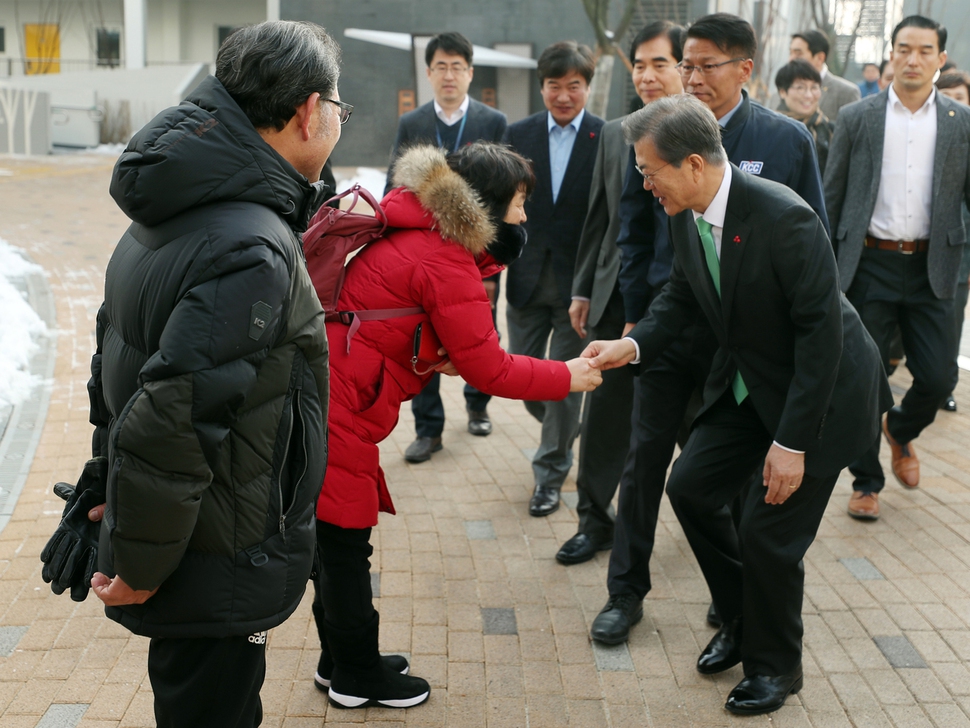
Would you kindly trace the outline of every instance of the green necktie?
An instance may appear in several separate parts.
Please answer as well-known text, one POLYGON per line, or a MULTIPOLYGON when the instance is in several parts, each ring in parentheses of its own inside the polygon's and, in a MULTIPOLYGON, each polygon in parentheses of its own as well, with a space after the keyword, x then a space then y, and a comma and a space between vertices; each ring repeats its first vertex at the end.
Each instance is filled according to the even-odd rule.
MULTIPOLYGON (((715 247, 715 243, 712 232, 712 225, 702 217, 696 219, 696 223, 704 250, 706 262, 719 298, 721 294, 720 279, 720 266, 715 247)), ((732 389, 736 402, 740 405, 748 395, 748 390, 738 370, 732 384, 732 389)))

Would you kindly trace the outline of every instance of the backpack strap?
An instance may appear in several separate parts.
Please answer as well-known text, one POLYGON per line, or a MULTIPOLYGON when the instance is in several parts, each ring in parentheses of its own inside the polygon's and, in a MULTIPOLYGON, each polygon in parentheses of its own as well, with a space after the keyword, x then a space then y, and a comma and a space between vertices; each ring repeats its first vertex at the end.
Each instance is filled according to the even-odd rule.
POLYGON ((384 309, 349 311, 337 311, 331 318, 349 327, 347 337, 347 353, 350 353, 351 342, 363 321, 376 321, 421 314, 426 312, 420 305, 415 307, 384 309))

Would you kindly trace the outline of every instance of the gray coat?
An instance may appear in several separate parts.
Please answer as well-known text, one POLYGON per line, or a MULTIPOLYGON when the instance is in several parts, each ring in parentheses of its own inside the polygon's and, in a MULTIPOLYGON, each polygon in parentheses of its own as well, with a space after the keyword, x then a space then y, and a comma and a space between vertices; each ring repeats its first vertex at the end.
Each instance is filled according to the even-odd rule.
POLYGON ((605 124, 602 128, 597 156, 594 164, 587 216, 580 239, 573 281, 572 295, 591 299, 587 325, 594 328, 600 320, 615 288, 620 267, 620 252, 616 243, 620 228, 619 203, 623 188, 629 146, 624 139, 621 125, 625 116, 605 124))
POLYGON ((861 99, 861 93, 857 85, 845 80, 829 71, 822 83, 822 93, 818 106, 827 118, 833 121, 837 120, 842 107, 861 99))
MULTIPOLYGON (((888 94, 888 89, 844 109, 836 125, 828 157, 824 182, 826 207, 836 246, 842 290, 847 291, 851 285, 858 267, 880 185, 888 94)), ((928 263, 928 278, 934 294, 941 299, 952 299, 966 235, 962 214, 964 201, 970 202, 970 109, 937 93, 937 137, 935 151, 928 263)))

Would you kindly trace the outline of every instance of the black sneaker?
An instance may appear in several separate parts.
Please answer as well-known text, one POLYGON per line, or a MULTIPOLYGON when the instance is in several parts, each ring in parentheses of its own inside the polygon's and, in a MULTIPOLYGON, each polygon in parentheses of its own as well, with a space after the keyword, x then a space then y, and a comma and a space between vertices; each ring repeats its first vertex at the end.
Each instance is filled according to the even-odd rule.
MULTIPOLYGON (((316 688, 324 692, 328 691, 331 684, 331 678, 334 666, 333 662, 328 653, 321 653, 321 657, 318 663, 318 667, 314 677, 314 684, 316 688)), ((390 669, 403 675, 407 675, 409 671, 409 664, 407 660, 403 655, 393 654, 382 655, 381 659, 384 665, 390 669)))
POLYGON ((430 684, 424 679, 398 673, 382 662, 380 675, 355 676, 352 672, 335 668, 329 690, 329 703, 338 708, 361 708, 371 706, 380 706, 394 708, 404 708, 413 707, 426 701, 430 694, 430 684))

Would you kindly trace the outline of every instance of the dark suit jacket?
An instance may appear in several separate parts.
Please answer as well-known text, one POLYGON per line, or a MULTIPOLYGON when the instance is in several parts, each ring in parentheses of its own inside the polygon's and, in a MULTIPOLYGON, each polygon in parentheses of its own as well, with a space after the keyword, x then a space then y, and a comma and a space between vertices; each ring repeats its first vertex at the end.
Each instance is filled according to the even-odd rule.
MULTIPOLYGON (((391 152, 385 194, 393 188, 393 166, 404 149, 419 144, 437 144, 436 125, 436 117, 433 100, 401 116, 399 120, 397 135, 391 152)), ((462 144, 478 141, 501 142, 508 123, 505 114, 473 99, 469 99, 468 116, 461 140, 462 144)))
POLYGON ((563 305, 569 306, 579 239, 587 212, 593 169, 601 128, 605 122, 587 110, 580 125, 557 199, 553 204, 547 121, 549 113, 545 110, 509 126, 504 140, 532 162, 537 181, 536 187, 526 205, 528 241, 521 257, 508 266, 506 293, 509 304, 518 307, 525 306, 534 292, 547 251, 551 251, 553 267, 563 305))
POLYGON ((624 139, 621 125, 624 117, 606 122, 602 128, 592 176, 588 210, 579 243, 572 287, 572 295, 591 299, 587 326, 595 328, 603 314, 616 286, 620 265, 620 252, 615 243, 620 230, 619 205, 627 163, 629 146, 624 139))
MULTIPOLYGON (((880 186, 888 95, 888 89, 842 109, 830 146, 825 176, 825 198, 837 251, 842 290, 847 292, 856 274, 880 186)), ((936 97, 937 111, 937 137, 934 156, 933 197, 927 271, 933 293, 942 300, 952 298, 956 289, 956 279, 966 239, 962 213, 964 202, 970 204, 970 109, 938 93, 936 97)))
POLYGON ((798 195, 783 185, 742 173, 734 166, 721 247, 721 298, 714 287, 690 209, 671 219, 671 236, 676 254, 670 281, 651 306, 647 315, 629 335, 639 344, 642 364, 649 365, 688 324, 699 309, 717 335, 719 346, 704 393, 704 410, 728 390, 736 371, 740 370, 753 405, 769 433, 781 445, 806 452, 806 472, 814 477, 835 474, 872 445, 878 435, 881 414, 891 406, 892 398, 876 347, 856 312, 836 286, 838 276, 830 242, 818 216, 798 195))

